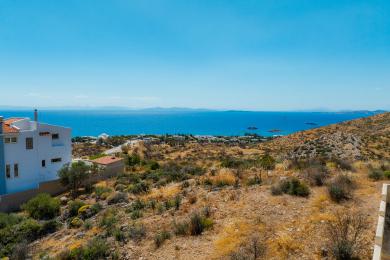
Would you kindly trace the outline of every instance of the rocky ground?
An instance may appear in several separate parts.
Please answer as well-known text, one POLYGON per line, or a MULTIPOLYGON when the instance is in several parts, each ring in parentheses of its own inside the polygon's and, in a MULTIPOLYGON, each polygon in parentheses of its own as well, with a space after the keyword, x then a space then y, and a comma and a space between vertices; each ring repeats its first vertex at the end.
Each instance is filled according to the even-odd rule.
POLYGON ((175 146, 160 144, 129 150, 124 156, 138 155, 145 163, 129 166, 124 176, 97 183, 94 190, 84 193, 77 198, 89 206, 98 203, 103 207, 101 211, 93 216, 81 219, 81 225, 71 226, 72 219, 67 217, 69 194, 64 194, 60 220, 65 224, 59 230, 30 244, 31 256, 36 259, 61 257, 64 251, 71 251, 86 244, 96 237, 101 237, 110 248, 105 257, 113 259, 240 259, 256 245, 259 259, 333 259, 329 244, 333 238, 329 236, 327 226, 340 214, 360 214, 366 218, 365 227, 360 237, 358 255, 362 259, 371 259, 382 183, 387 181, 385 175, 375 180, 370 174, 375 168, 385 173, 389 166, 390 112, 376 116, 298 133, 253 146, 240 147, 209 144, 186 143, 175 146), (329 195, 329 184, 340 175, 347 175, 355 184, 349 198, 336 203, 329 195), (271 191, 276 184, 293 177, 308 185, 310 194, 302 197, 285 194, 273 195, 271 191), (192 235, 187 232, 177 232, 177 224, 190 221, 194 213, 204 216, 207 226, 202 234, 192 235), (171 169, 163 166, 173 162, 182 168, 174 168, 176 172, 188 174, 188 178, 166 181, 167 176, 172 176, 171 169), (149 192, 134 193, 134 181, 134 176, 138 176, 150 186, 149 192), (324 172, 324 185, 313 185, 308 174, 324 172), (270 170, 262 159, 266 153, 276 160, 270 170), (309 159, 304 167, 291 167, 293 161, 299 159, 309 159), (156 239, 164 230, 170 236, 157 246, 156 239), (125 199, 111 203, 110 198, 118 193, 125 194, 125 199), (319 158, 322 163, 320 170, 309 163, 319 158), (134 228, 143 226, 142 234, 136 239, 134 228), (157 162, 161 167, 156 170, 151 170, 151 162, 157 162), (350 167, 344 167, 340 160, 344 161, 350 167))

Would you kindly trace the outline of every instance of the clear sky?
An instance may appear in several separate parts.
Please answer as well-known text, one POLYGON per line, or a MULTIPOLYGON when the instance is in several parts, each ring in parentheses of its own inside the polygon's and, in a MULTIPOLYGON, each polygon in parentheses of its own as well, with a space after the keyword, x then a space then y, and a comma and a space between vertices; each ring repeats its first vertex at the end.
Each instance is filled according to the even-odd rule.
POLYGON ((0 106, 126 106, 134 108, 157 107, 179 107, 266 110, 293 110, 390 109, 390 0, 155 0, 0 0, 0 106))

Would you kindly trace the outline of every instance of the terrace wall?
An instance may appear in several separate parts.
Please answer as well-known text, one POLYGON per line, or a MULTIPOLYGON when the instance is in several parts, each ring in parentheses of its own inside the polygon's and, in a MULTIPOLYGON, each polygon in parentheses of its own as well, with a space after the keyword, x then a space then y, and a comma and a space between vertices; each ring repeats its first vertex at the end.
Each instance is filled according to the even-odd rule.
MULTIPOLYGON (((58 179, 53 181, 51 181, 40 183, 38 189, 32 189, 20 192, 3 195, 0 196, 0 212, 10 212, 19 210, 21 205, 26 202, 40 193, 48 193, 52 195, 52 196, 56 196, 66 191, 66 187, 62 186, 58 179)), ((93 183, 115 176, 120 173, 122 173, 124 169, 123 161, 110 165, 106 166, 102 172, 91 177, 89 181, 93 183)))

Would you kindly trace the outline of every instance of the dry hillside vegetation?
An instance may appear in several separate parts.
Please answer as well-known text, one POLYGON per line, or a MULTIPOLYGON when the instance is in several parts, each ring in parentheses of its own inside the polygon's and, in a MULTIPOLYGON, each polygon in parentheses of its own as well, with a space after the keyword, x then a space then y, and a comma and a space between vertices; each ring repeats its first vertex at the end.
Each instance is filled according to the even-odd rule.
POLYGON ((342 257, 348 255, 357 259, 369 259, 372 254, 381 186, 390 176, 389 152, 390 130, 390 112, 372 117, 302 132, 263 143, 244 147, 186 142, 175 145, 162 143, 151 145, 140 144, 136 148, 126 149, 123 155, 127 163, 125 173, 81 190, 77 197, 73 198, 68 194, 60 195, 62 206, 55 219, 62 224, 56 231, 45 235, 27 245, 26 253, 35 259, 95 259, 99 258, 118 259, 347 259, 342 257))

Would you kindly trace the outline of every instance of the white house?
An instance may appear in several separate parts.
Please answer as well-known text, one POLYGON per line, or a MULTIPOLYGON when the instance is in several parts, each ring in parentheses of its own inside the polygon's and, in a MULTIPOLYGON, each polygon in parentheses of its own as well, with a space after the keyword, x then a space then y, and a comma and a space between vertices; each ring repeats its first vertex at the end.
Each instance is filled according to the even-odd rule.
POLYGON ((58 179, 57 172, 64 164, 71 162, 71 129, 69 128, 51 125, 38 122, 37 110, 35 111, 34 122, 27 118, 14 118, 4 119, 0 116, 0 195, 18 192, 31 189, 38 188, 40 183, 58 179))

